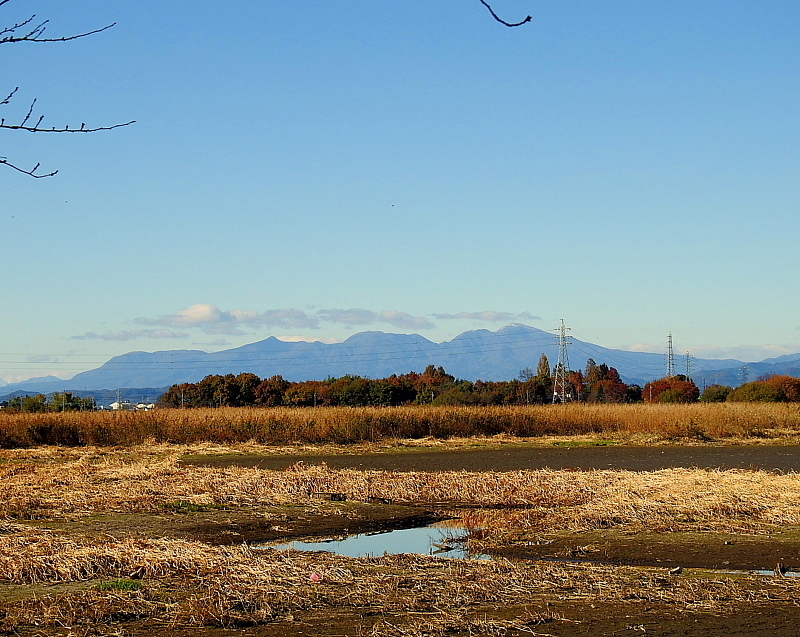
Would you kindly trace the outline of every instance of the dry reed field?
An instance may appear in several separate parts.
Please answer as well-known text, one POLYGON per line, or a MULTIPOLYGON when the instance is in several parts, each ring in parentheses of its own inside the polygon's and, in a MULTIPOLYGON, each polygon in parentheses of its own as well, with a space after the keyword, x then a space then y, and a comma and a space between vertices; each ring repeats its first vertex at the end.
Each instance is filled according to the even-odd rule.
POLYGON ((142 444, 148 441, 187 444, 205 441, 223 444, 251 441, 268 445, 327 442, 341 444, 398 439, 469 437, 503 434, 522 437, 565 436, 595 434, 619 437, 637 436, 654 441, 699 441, 737 439, 797 439, 800 434, 800 403, 717 403, 664 405, 654 404, 588 405, 578 404, 513 407, 440 407, 426 406, 358 408, 338 407, 312 408, 259 408, 165 409, 148 412, 75 412, 35 414, 0 412, 0 448, 17 448, 44 445, 78 446, 87 445, 113 446, 142 444))
POLYGON ((120 582, 133 569, 145 567, 141 585, 129 591, 109 591, 97 586, 74 592, 6 603, 0 612, 0 622, 6 629, 96 626, 108 625, 107 634, 119 634, 120 625, 145 618, 167 628, 212 626, 231 627, 265 625, 278 635, 282 624, 293 622, 306 611, 357 610, 361 626, 352 635, 508 634, 508 629, 522 630, 544 624, 579 623, 583 620, 553 611, 552 602, 626 604, 633 609, 652 604, 679 606, 685 611, 714 611, 741 604, 790 601, 796 597, 797 585, 788 579, 762 582, 757 589, 729 580, 702 578, 670 578, 655 570, 581 565, 446 560, 410 555, 349 559, 327 554, 296 553, 237 547, 212 547, 180 540, 108 541, 88 544, 70 542, 32 532, 5 540, 24 552, 25 568, 8 559, 0 567, 0 578, 16 582, 72 581, 96 578, 120 582), (513 618, 504 618, 497 608, 513 608, 513 618))
POLYGON ((411 472, 342 470, 299 463, 279 472, 237 467, 221 468, 184 465, 179 460, 184 453, 221 448, 208 445, 187 446, 154 444, 125 447, 41 447, 2 451, 0 460, 0 630, 19 635, 139 635, 195 629, 244 631, 236 634, 285 636, 307 634, 368 636, 372 637, 535 634, 565 637, 583 634, 661 634, 709 616, 733 636, 762 611, 793 624, 800 595, 800 578, 702 572, 670 575, 668 569, 520 560, 455 560, 416 555, 357 558, 255 547, 239 540, 220 545, 172 534, 162 524, 174 519, 224 522, 248 511, 265 529, 289 529, 292 516, 352 515, 354 503, 380 497, 411 508, 458 511, 466 524, 484 528, 474 538, 481 551, 519 541, 619 529, 628 534, 723 533, 728 537, 763 536, 781 528, 800 528, 800 478, 761 471, 674 469, 651 472, 612 471, 411 472), (345 502, 316 502, 309 495, 320 492, 344 493, 345 502), (99 521, 117 519, 121 524, 88 533, 99 521))
POLYGON ((182 500, 199 505, 246 506, 306 505, 312 492, 344 493, 349 500, 362 501, 372 497, 388 498, 396 502, 448 506, 464 504, 495 509, 512 508, 522 512, 518 522, 530 528, 583 530, 624 524, 653 529, 694 528, 700 530, 730 530, 748 532, 763 524, 800 526, 800 478, 794 474, 778 475, 764 471, 676 469, 645 473, 608 470, 579 472, 546 470, 499 472, 410 472, 335 470, 322 466, 296 465, 285 471, 266 471, 249 468, 212 468, 181 465, 177 451, 167 456, 152 454, 137 460, 91 454, 61 463, 18 462, 0 465, 0 515, 6 519, 38 519, 83 516, 107 512, 143 512, 160 510, 167 504, 182 500))

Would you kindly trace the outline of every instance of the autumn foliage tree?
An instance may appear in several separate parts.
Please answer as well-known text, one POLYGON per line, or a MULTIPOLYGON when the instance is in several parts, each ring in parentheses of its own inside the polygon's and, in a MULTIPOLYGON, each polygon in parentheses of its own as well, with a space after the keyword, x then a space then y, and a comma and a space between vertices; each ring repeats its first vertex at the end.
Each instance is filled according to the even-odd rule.
POLYGON ((733 402, 793 402, 800 401, 800 379, 785 375, 772 375, 744 384, 734 390, 728 395, 727 400, 733 402))
POLYGON ((292 385, 280 375, 276 375, 262 381, 255 389, 255 403, 269 407, 276 407, 284 404, 283 399, 284 392, 292 385))
POLYGON ((618 403, 626 401, 628 397, 628 385, 622 381, 618 372, 614 367, 610 367, 604 363, 597 365, 593 359, 588 359, 585 377, 585 385, 586 401, 592 403, 618 403))
POLYGON ((646 384, 642 391, 642 397, 645 402, 652 403, 689 403, 698 401, 700 393, 699 389, 691 378, 684 375, 677 375, 670 377, 666 377, 646 384))
MULTIPOLYGON (((519 378, 508 381, 470 381, 456 378, 441 367, 430 365, 422 372, 411 372, 380 379, 373 379, 352 375, 322 380, 290 382, 278 374, 263 380, 250 373, 205 376, 199 383, 183 383, 172 386, 161 398, 162 405, 177 407, 211 407, 251 405, 269 407, 377 406, 384 407, 414 404, 425 405, 526 405, 552 402, 553 383, 547 358, 543 355, 536 374, 529 368, 522 370, 519 378)), ((594 387, 593 402, 620 402, 631 397, 631 388, 621 381, 616 369, 600 364, 592 374, 593 383, 588 385, 582 371, 569 371, 566 376, 573 395, 584 399, 590 386, 594 387)))

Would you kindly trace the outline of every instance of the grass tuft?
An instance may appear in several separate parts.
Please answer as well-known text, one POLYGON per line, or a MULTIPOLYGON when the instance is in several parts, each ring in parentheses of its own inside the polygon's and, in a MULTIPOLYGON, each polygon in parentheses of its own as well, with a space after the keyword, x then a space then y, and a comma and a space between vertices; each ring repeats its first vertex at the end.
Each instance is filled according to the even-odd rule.
POLYGON ((97 591, 134 591, 139 590, 143 585, 138 581, 126 578, 122 578, 99 582, 95 587, 97 591))

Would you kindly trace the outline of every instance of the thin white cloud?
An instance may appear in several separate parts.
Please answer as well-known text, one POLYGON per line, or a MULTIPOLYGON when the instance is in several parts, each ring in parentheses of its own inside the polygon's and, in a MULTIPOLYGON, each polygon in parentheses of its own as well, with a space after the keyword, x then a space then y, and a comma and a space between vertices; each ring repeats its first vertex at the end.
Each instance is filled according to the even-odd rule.
POLYGON ((133 321, 142 325, 158 325, 200 329, 207 334, 242 335, 246 334, 241 327, 257 328, 261 327, 291 329, 316 329, 320 326, 318 319, 300 310, 288 309, 268 310, 264 312, 238 309, 224 311, 212 304, 195 304, 176 313, 155 319, 140 317, 133 321))
POLYGON ((319 329, 319 319, 301 310, 293 309, 280 309, 278 310, 267 310, 260 314, 260 324, 269 327, 275 327, 307 329, 319 329))
POLYGON ((486 322, 507 322, 533 320, 541 320, 541 317, 532 315, 529 311, 516 314, 507 312, 493 311, 483 311, 481 312, 461 312, 454 314, 432 314, 436 319, 443 320, 476 320, 486 322))
MULTIPOLYGON (((319 309, 314 313, 292 308, 260 311, 239 309, 223 310, 214 305, 201 303, 190 306, 175 313, 157 318, 140 317, 133 320, 140 325, 188 328, 195 328, 212 335, 244 336, 250 331, 264 327, 272 329, 295 330, 320 329, 321 323, 330 323, 353 327, 361 327, 382 324, 405 330, 423 330, 434 329, 437 325, 427 316, 417 316, 398 310, 375 311, 362 308, 343 309, 339 308, 319 309)), ((542 320, 529 312, 515 313, 492 311, 477 312, 463 312, 455 314, 432 314, 434 318, 446 320, 461 319, 489 322, 506 322, 542 320)))
POLYGON ((432 329, 436 325, 428 319, 424 317, 413 316, 407 313, 394 310, 386 310, 377 313, 377 322, 384 322, 400 328, 417 329, 432 329))
POLYGON ((82 335, 71 336, 71 340, 95 340, 118 341, 125 341, 139 339, 180 339, 187 338, 188 334, 167 329, 144 329, 140 330, 114 331, 99 334, 94 332, 88 332, 82 335))
POLYGON ((425 317, 420 317, 396 310, 387 310, 376 312, 361 308, 352 308, 350 309, 323 309, 318 311, 317 315, 323 321, 351 326, 363 326, 378 323, 385 323, 403 329, 433 329, 436 325, 425 317))

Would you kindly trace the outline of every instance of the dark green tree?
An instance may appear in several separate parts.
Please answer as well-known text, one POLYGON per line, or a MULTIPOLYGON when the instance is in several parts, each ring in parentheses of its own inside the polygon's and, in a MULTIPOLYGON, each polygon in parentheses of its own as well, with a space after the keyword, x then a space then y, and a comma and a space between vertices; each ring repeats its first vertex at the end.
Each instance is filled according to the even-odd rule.
POLYGON ((704 390, 699 398, 700 402, 725 402, 727 399, 729 394, 733 391, 733 387, 716 384, 712 384, 704 390))
POLYGON ((728 395, 727 401, 734 402, 786 402, 786 397, 781 388, 773 384, 763 381, 755 381, 746 383, 735 389, 728 395))

